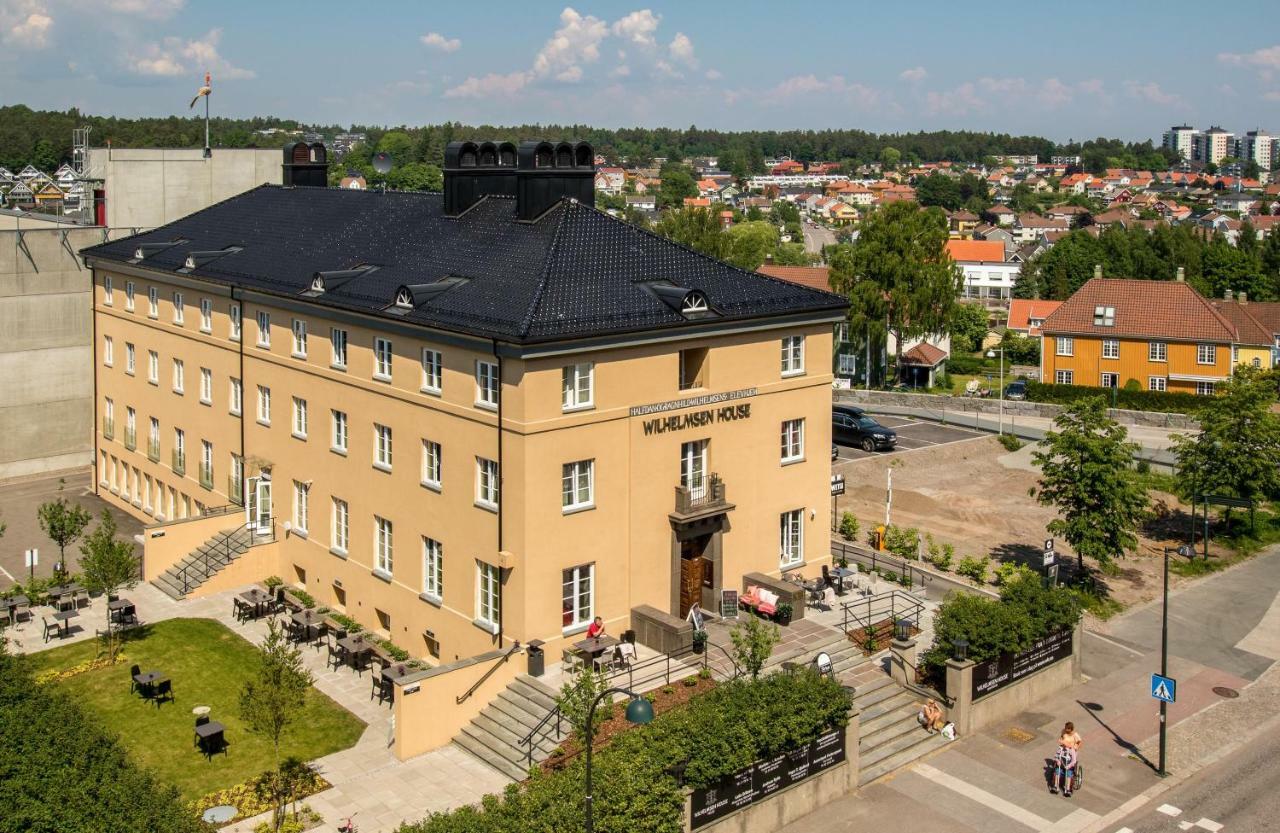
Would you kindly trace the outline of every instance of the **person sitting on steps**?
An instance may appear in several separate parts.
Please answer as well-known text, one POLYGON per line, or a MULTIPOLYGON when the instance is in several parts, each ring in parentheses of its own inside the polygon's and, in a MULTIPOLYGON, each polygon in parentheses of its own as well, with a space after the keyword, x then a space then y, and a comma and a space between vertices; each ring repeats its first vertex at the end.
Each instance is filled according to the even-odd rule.
POLYGON ((923 705, 917 716, 917 720, 926 731, 931 734, 939 732, 945 724, 941 707, 934 699, 930 698, 923 705))

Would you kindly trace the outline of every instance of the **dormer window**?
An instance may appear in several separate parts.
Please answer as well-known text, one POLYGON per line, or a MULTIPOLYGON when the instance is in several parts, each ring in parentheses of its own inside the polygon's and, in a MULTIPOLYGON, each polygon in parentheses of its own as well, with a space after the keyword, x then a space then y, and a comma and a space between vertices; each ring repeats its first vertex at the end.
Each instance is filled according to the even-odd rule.
POLYGON ((1104 306, 1100 305, 1095 307, 1094 316, 1094 326, 1113 327, 1115 322, 1115 309, 1111 306, 1104 306))
POLYGON ((311 284, 311 291, 318 294, 322 294, 324 291, 324 279, 318 274, 313 277, 311 284))
POLYGON ((396 307, 406 309, 412 309, 414 305, 412 294, 407 287, 401 287, 397 293, 394 302, 396 307))

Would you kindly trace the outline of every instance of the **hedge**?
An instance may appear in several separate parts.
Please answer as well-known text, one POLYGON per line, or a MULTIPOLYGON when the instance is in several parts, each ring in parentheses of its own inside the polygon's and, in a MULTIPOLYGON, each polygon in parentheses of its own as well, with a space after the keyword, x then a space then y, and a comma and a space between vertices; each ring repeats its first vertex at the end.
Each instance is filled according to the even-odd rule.
POLYGON ((0 833, 62 833, 66 831, 93 831, 97 833, 194 833, 208 829, 179 801, 177 788, 163 785, 133 764, 119 742, 81 710, 68 696, 51 685, 36 684, 23 659, 0 651, 0 833))
MULTIPOLYGON (((601 833, 677 833, 682 830, 684 797, 672 771, 674 764, 685 763, 684 784, 692 788, 706 787, 760 759, 807 742, 827 728, 846 725, 849 699, 839 684, 808 669, 770 675, 754 681, 742 679, 726 683, 655 719, 652 724, 623 732, 593 758, 594 828, 601 833)), ((510 785, 501 796, 487 796, 479 806, 434 814, 415 824, 401 826, 401 833, 556 833, 583 829, 584 762, 580 755, 563 769, 552 773, 536 772, 524 785, 510 785)))
MULTIPOLYGON (((1189 414, 1194 414, 1205 405, 1204 397, 1190 393, 1141 390, 1129 390, 1121 388, 1114 390, 1116 408, 1129 410, 1189 414)), ((1029 381, 1027 385, 1027 400, 1041 403, 1070 404, 1083 399, 1094 397, 1104 397, 1110 406, 1114 389, 1079 385, 1051 384, 1029 381)))

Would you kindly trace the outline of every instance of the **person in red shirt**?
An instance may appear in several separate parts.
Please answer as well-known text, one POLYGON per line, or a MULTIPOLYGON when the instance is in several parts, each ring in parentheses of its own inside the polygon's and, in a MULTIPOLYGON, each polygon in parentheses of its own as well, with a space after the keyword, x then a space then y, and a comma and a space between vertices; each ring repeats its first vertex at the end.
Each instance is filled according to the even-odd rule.
POLYGON ((593 621, 589 626, 586 632, 588 638, 595 638, 605 634, 605 626, 602 617, 596 616, 593 621))

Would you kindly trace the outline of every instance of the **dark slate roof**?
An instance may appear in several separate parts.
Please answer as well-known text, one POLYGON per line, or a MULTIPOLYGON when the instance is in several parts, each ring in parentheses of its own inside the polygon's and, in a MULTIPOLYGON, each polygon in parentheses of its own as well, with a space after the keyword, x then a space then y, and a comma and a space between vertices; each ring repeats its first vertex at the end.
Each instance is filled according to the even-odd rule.
POLYGON ((84 256, 119 263, 131 260, 139 244, 184 238, 187 242, 144 258, 145 268, 174 273, 182 267, 188 252, 244 247, 190 271, 192 277, 295 298, 310 286, 313 274, 375 263, 378 269, 307 301, 510 342, 560 340, 686 325, 690 322, 643 286, 646 282, 663 281, 703 292, 718 316, 705 322, 757 319, 771 316, 844 310, 844 297, 737 269, 579 203, 564 200, 533 223, 517 222, 515 199, 491 195, 456 218, 443 216, 440 194, 274 186, 264 185, 154 230, 82 250, 84 256), (400 286, 433 282, 446 276, 468 279, 403 315, 384 312, 400 286))

